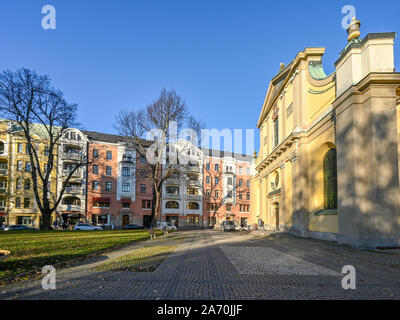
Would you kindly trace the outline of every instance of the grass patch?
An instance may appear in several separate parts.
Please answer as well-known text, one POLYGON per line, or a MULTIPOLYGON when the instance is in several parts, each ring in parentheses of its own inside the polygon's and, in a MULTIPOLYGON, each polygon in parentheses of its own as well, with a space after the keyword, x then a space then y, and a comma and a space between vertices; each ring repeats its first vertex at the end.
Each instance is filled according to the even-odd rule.
POLYGON ((112 259, 93 268, 93 270, 100 271, 120 271, 143 272, 152 272, 176 249, 178 245, 186 239, 186 234, 181 232, 177 233, 171 233, 165 237, 158 239, 157 242, 133 250, 129 253, 125 255, 112 259))
MULTIPOLYGON (((72 260, 78 258, 97 252, 109 249, 132 242, 150 238, 146 230, 119 230, 117 231, 14 231, 0 232, 0 249, 12 251, 10 257, 0 263, 0 279, 16 275, 22 273, 39 269, 46 265, 51 265, 72 260)), ((159 236, 162 232, 156 231, 159 236)))
POLYGON ((140 248, 134 250, 128 254, 122 256, 111 260, 108 262, 99 265, 92 269, 99 271, 112 271, 151 272, 155 270, 177 247, 177 245, 155 245, 153 246, 147 246, 140 248))

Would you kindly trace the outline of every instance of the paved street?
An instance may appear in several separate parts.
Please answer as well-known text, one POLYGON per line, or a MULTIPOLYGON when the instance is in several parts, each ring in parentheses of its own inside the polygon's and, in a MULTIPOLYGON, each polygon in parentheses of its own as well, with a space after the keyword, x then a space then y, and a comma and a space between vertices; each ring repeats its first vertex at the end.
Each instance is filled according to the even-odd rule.
MULTIPOLYGON (((103 263, 109 259, 122 255, 139 246, 146 246, 149 242, 132 245, 73 267, 57 272, 57 289, 44 291, 40 281, 29 281, 0 288, 0 299, 396 299, 400 298, 400 253, 362 251, 328 242, 309 239, 303 239, 281 234, 263 237, 240 233, 231 234, 215 231, 192 231, 184 233, 188 236, 169 257, 153 272, 94 271, 93 267, 103 263), (342 290, 341 281, 343 276, 340 272, 345 265, 353 265, 357 272, 357 290, 342 290)), ((154 241, 162 241, 167 244, 171 239, 160 237, 154 241)))

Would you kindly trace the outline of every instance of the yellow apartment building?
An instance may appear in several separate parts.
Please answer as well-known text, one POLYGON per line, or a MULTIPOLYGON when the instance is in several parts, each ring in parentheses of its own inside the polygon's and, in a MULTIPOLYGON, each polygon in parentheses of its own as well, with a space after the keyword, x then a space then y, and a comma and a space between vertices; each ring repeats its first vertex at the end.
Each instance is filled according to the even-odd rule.
MULTIPOLYGON (((31 176, 31 167, 26 140, 24 136, 16 124, 10 121, 2 120, 0 124, 1 131, 0 136, 0 189, 1 197, 0 214, 5 224, 9 225, 18 224, 24 224, 36 228, 40 228, 40 221, 41 213, 36 204, 31 176)), ((41 169, 45 170, 47 148, 45 129, 39 125, 33 125, 32 130, 34 132, 33 136, 39 156, 41 169)), ((50 179, 50 200, 52 195, 56 195, 57 181, 57 161, 50 179)))

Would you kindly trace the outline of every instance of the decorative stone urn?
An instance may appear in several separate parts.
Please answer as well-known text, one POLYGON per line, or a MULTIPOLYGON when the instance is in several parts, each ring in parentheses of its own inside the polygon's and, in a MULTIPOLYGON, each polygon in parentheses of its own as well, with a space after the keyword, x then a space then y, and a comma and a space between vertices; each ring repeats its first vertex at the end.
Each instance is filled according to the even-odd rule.
POLYGON ((0 248, 0 262, 4 260, 9 257, 9 256, 11 252, 7 250, 1 250, 0 248))

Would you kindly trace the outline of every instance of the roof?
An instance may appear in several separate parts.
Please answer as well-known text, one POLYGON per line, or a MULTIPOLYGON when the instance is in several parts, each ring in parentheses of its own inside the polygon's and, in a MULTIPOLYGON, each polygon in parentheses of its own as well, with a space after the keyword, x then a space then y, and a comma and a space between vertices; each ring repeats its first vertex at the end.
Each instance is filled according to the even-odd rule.
POLYGON ((231 157, 235 159, 236 160, 238 160, 250 162, 253 160, 253 156, 241 154, 239 153, 234 153, 229 151, 217 150, 211 149, 201 148, 202 151, 205 156, 214 157, 221 157, 219 158, 226 157, 231 157))
POLYGON ((125 142, 127 141, 127 137, 118 135, 103 133, 93 131, 89 131, 81 130, 81 132, 87 136, 90 140, 97 141, 105 142, 110 143, 114 143, 125 142))
POLYGON ((308 67, 309 72, 312 78, 316 80, 322 80, 328 78, 328 77, 324 71, 322 64, 322 60, 317 60, 319 61, 310 61, 308 67))
MULTIPOLYGON (((92 141, 96 141, 108 143, 122 143, 127 142, 128 138, 125 136, 98 132, 94 131, 80 130, 88 139, 92 141)), ((224 157, 232 157, 237 160, 246 161, 252 161, 253 157, 249 155, 245 155, 238 153, 234 153, 227 151, 215 150, 211 149, 201 148, 201 150, 205 156, 224 157)), ((39 124, 32 124, 32 131, 38 135, 42 137, 46 137, 47 133, 43 125, 39 124)), ((143 138, 142 143, 148 146, 154 143, 154 141, 144 140, 143 138)), ((13 131, 20 131, 14 124, 13 131)), ((0 119, 0 121, 13 121, 4 119, 0 119)))

